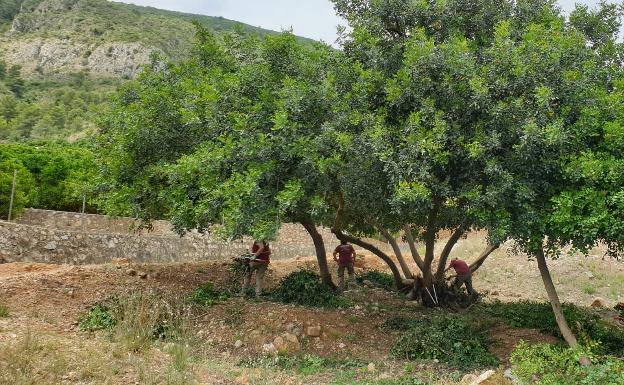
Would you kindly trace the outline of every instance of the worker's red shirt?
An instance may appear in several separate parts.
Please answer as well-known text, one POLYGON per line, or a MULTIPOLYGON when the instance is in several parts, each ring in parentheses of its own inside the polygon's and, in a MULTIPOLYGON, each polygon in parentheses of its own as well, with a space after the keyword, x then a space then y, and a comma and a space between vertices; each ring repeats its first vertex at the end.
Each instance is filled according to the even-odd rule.
MULTIPOLYGON (((271 251, 268 245, 265 245, 263 251, 259 254, 257 255, 255 260, 254 261, 262 263, 270 263, 270 259, 271 251)), ((255 253, 254 254, 260 250, 261 246, 255 243, 252 247, 252 253, 255 253)))
POLYGON ((461 260, 452 260, 450 264, 451 268, 452 266, 457 274, 458 275, 467 275, 471 274, 470 268, 469 267, 465 261, 461 260))
POLYGON ((334 249, 334 254, 338 253, 338 262, 341 263, 348 263, 353 262, 353 254, 355 251, 353 247, 353 246, 348 244, 344 245, 340 244, 342 245, 337 246, 335 250, 334 249))

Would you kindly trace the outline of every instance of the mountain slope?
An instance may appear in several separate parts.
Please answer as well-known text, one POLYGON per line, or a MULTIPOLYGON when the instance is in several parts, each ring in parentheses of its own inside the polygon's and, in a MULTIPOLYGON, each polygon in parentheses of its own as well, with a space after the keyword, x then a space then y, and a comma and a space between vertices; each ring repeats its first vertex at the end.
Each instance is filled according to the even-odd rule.
POLYGON ((218 17, 195 15, 102 0, 2 0, 5 10, 0 9, 0 20, 13 16, 10 27, 0 40, 0 50, 4 52, 5 59, 8 63, 21 65, 25 74, 49 74, 87 71, 93 76, 116 77, 131 77, 138 71, 141 65, 147 63, 152 52, 157 51, 174 58, 185 54, 190 47, 195 29, 191 21, 195 20, 217 32, 238 30, 245 33, 266 34, 275 32, 218 17), (21 6, 15 14, 16 5, 21 6))
MULTIPOLYGON (((191 47, 195 30, 193 19, 218 33, 233 31, 261 35, 276 33, 219 17, 194 15, 101 0, 0 0, 0 143, 30 140, 65 139, 76 140, 96 131, 96 118, 106 109, 108 97, 123 80, 134 76, 150 59, 151 53, 158 52, 172 58, 183 57, 191 47)), ((303 41, 313 42, 309 39, 299 38, 303 41)))

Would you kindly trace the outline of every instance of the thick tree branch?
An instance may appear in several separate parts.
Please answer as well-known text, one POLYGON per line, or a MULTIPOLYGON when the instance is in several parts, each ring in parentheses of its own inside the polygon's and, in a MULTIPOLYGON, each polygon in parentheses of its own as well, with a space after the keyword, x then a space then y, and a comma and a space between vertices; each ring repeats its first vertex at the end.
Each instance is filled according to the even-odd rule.
POLYGON ((313 221, 309 220, 301 221, 301 223, 309 234, 313 241, 315 248, 319 270, 321 277, 322 281, 327 285, 333 289, 336 289, 336 285, 333 283, 330 271, 328 266, 327 259, 326 251, 323 238, 322 238, 321 234, 317 231, 316 226, 313 221))
POLYGON ((472 273, 473 273, 480 268, 492 252, 499 248, 500 244, 496 244, 494 245, 488 245, 486 248, 473 263, 469 266, 472 273))
POLYGON ((404 259, 401 251, 395 239, 386 229, 381 226, 376 226, 379 232, 381 233, 391 246, 400 265, 404 275, 406 279, 413 279, 413 275, 404 259))
POLYGON ((427 286, 432 282, 433 278, 431 268, 434 257, 434 252, 436 233, 436 223, 439 209, 441 204, 439 200, 435 199, 433 207, 428 217, 426 227, 424 238, 425 238, 425 257, 423 267, 423 277, 427 286))
POLYGON ((414 238, 411 229, 410 225, 406 224, 404 227, 405 236, 411 252, 413 260, 414 260, 420 270, 423 271, 424 262, 421 257, 416 248, 414 238))
POLYGON ((550 302, 558 325, 561 333, 564 339, 572 349, 578 346, 578 341, 569 327, 562 310, 562 307, 548 268, 543 248, 540 246, 535 252, 535 256, 537 260, 539 270, 550 302))
POLYGON ((465 232, 466 231, 463 224, 458 227, 455 230, 449 238, 442 251, 440 255, 436 273, 436 279, 443 279, 446 263, 451 252, 453 247, 465 232))

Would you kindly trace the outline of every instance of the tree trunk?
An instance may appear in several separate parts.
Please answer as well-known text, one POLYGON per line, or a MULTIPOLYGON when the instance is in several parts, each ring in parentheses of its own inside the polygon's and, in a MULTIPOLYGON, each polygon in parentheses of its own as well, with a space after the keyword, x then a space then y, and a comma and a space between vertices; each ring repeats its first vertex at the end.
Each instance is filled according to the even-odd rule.
POLYGON ((353 244, 357 245, 373 253, 383 260, 387 264, 391 271, 396 285, 398 290, 401 290, 403 287, 403 281, 399 270, 393 260, 386 254, 373 245, 366 242, 359 238, 355 237, 345 234, 338 229, 335 228, 331 230, 339 240, 349 242, 353 244))
POLYGON ((420 255, 417 250, 413 236, 410 226, 411 225, 405 225, 404 228, 405 236, 411 252, 413 260, 414 260, 420 270, 423 271, 423 267, 424 263, 420 255))
POLYGON ((332 279, 331 274, 328 267, 327 258, 324 242, 322 236, 318 232, 314 223, 310 221, 305 221, 301 223, 312 238, 315 248, 320 274, 322 280, 325 284, 333 289, 336 289, 336 285, 333 283, 332 279))
POLYGON ((494 245, 488 245, 486 248, 476 260, 469 266, 472 273, 476 271, 482 266, 484 262, 492 252, 496 250, 499 246, 498 244, 494 245))
POLYGON ((433 284, 434 278, 432 270, 432 264, 434 257, 434 252, 436 233, 436 225, 437 216, 440 204, 439 202, 435 202, 433 208, 428 217, 427 224, 424 236, 425 244, 425 255, 422 272, 423 272, 423 278, 425 287, 428 288, 433 284))
POLYGON ((551 305, 554 313, 557 324, 564 339, 571 348, 577 347, 578 343, 576 338, 572 332, 563 314, 562 307, 550 274, 542 247, 540 246, 535 254, 538 263, 538 267, 551 305))
POLYGON ((444 272, 448 258, 451 252, 453 247, 465 232, 463 225, 460 225, 453 233, 448 240, 444 248, 441 252, 435 276, 436 280, 442 280, 444 277, 444 272))
POLYGON ((413 279, 413 276, 407 264, 404 259, 401 251, 397 243, 395 238, 384 228, 380 226, 377 226, 378 229, 391 246, 400 265, 404 275, 406 279, 413 279))

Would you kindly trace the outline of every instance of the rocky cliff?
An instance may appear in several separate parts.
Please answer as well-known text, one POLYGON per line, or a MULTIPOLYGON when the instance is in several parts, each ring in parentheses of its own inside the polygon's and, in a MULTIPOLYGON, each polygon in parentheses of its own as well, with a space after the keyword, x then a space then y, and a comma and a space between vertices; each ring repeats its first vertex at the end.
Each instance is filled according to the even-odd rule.
POLYGON ((187 14, 100 0, 23 0, 18 11, 12 18, 10 27, 0 38, 0 54, 8 64, 21 64, 25 76, 48 76, 62 74, 84 72, 96 77, 128 78, 134 76, 144 64, 149 63, 152 53, 157 52, 169 57, 183 56, 190 48, 195 29, 194 20, 218 32, 240 30, 253 33, 264 34, 271 32, 222 18, 187 14))

